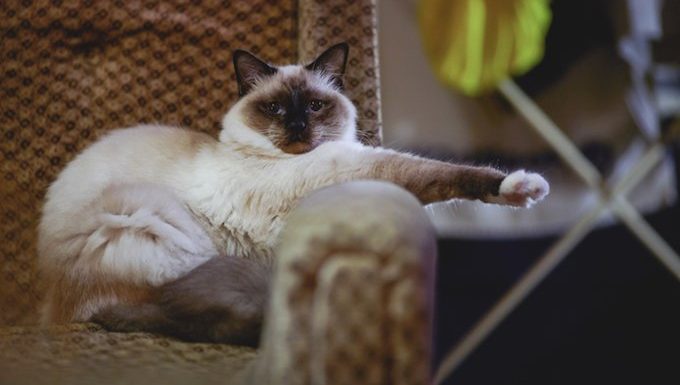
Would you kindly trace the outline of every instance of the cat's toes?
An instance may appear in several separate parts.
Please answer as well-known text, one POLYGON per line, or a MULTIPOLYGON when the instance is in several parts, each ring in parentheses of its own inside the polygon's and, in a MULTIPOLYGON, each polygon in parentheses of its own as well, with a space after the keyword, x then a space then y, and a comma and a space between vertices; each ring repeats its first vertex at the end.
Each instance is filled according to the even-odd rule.
POLYGON ((134 330, 133 326, 129 320, 129 317, 125 309, 114 305, 104 308, 90 318, 90 321, 98 324, 110 331, 123 332, 134 330))
POLYGON ((528 173, 523 170, 518 170, 505 177, 500 186, 498 199, 497 203, 520 207, 529 207, 533 204, 543 199, 549 192, 549 185, 545 179, 538 174, 532 173, 528 173))
POLYGON ((158 311, 154 305, 138 305, 116 304, 103 308, 92 316, 89 321, 100 325, 109 331, 118 332, 125 332, 142 331, 148 328, 146 324, 150 321, 154 319, 155 313, 158 311))

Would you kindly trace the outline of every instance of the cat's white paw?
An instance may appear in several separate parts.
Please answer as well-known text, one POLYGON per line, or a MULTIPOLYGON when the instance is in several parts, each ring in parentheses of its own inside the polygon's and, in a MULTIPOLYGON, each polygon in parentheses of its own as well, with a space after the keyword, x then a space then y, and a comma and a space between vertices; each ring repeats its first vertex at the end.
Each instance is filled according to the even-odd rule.
POLYGON ((499 190, 499 195, 493 199, 494 203, 502 204, 520 207, 528 207, 541 200, 549 193, 549 185, 545 179, 538 174, 532 173, 528 173, 523 170, 518 170, 505 177, 501 183, 499 190))

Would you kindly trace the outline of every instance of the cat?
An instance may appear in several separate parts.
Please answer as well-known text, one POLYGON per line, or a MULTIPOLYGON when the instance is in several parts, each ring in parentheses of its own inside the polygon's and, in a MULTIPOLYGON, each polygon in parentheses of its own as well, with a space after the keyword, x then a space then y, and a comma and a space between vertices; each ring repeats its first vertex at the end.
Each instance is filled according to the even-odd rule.
POLYGON ((42 313, 43 324, 93 320, 112 330, 144 330, 176 335, 185 339, 255 344, 267 296, 275 241, 288 213, 302 197, 324 186, 359 179, 374 179, 392 182, 413 193, 423 204, 454 199, 467 199, 526 208, 549 193, 549 185, 540 175, 519 170, 509 174, 493 168, 457 165, 361 144, 357 139, 356 108, 344 93, 343 81, 349 50, 346 42, 329 47, 309 65, 272 66, 244 50, 235 51, 233 61, 240 98, 224 116, 219 138, 181 128, 147 125, 113 131, 94 143, 68 164, 48 190, 39 229, 39 263, 49 286, 42 313))

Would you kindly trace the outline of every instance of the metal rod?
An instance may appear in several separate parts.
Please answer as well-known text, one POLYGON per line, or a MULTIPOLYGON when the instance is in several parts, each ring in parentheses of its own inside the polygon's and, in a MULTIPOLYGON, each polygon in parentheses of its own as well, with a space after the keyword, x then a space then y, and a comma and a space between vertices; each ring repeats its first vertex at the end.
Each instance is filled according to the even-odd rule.
POLYGON ((657 142, 648 149, 642 157, 626 175, 619 180, 612 190, 610 197, 617 197, 624 198, 630 191, 634 187, 641 182, 641 181, 662 159, 665 152, 665 147, 663 143, 657 142))
POLYGON ((665 147, 661 142, 657 142, 645 153, 641 159, 629 173, 621 179, 612 192, 609 200, 611 210, 651 252, 679 281, 680 279, 680 257, 655 230, 651 227, 634 207, 625 199, 625 195, 647 175, 662 159, 665 152, 665 147))
POLYGON ((543 139, 551 145, 551 146, 566 163, 571 166, 572 170, 584 180, 587 185, 600 191, 602 179, 598 171, 592 164, 546 114, 516 85, 514 81, 507 79, 498 86, 499 90, 514 107, 527 121, 543 139))
POLYGON ((612 210, 621 220, 640 240, 663 265, 680 281, 680 257, 665 241, 642 217, 639 213, 630 203, 623 199, 616 199, 612 204, 612 210))

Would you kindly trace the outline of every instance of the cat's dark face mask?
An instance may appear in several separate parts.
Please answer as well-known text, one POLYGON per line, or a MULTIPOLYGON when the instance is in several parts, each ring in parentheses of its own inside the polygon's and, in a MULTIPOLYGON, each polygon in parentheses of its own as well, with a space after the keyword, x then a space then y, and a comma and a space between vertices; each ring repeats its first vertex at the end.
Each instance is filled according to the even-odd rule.
POLYGON ((234 64, 239 87, 239 93, 246 104, 243 111, 243 117, 247 125, 268 138, 276 146, 286 153, 298 154, 310 151, 322 143, 344 137, 349 129, 354 129, 354 114, 350 101, 342 93, 342 78, 347 60, 348 44, 342 43, 329 48, 308 66, 293 66, 273 67, 244 51, 237 51, 234 55, 234 64))

